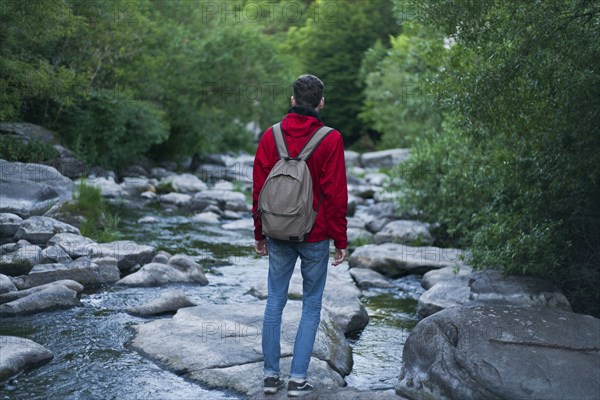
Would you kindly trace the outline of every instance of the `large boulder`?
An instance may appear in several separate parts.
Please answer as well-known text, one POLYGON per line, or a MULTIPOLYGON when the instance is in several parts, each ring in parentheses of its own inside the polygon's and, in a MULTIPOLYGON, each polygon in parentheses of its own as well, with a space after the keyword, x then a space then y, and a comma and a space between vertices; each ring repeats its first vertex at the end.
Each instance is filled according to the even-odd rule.
POLYGON ((99 188, 101 192, 102 196, 112 198, 118 198, 123 195, 123 191, 121 187, 115 180, 112 176, 106 177, 99 177, 89 176, 86 181, 88 185, 99 188))
POLYGON ((470 290, 468 284, 470 276, 459 275, 457 276, 452 276, 438 282, 419 297, 417 312, 419 316, 424 317, 431 315, 444 309, 459 306, 469 302, 470 290))
POLYGON ((453 267, 446 267, 430 271, 424 274, 421 281, 421 284, 424 289, 429 289, 438 282, 446 280, 456 276, 470 276, 472 272, 472 267, 465 265, 453 267))
POLYGON ((18 215, 11 213, 0 213, 0 238, 11 238, 15 235, 19 228, 23 220, 18 215))
POLYGON ((26 240, 33 244, 46 245, 49 239, 58 233, 70 233, 80 235, 79 229, 65 223, 52 218, 41 216, 34 216, 23 221, 15 235, 15 240, 26 240))
POLYGON ((54 168, 49 166, 38 164, 14 162, 8 162, 0 159, 0 185, 2 189, 2 195, 0 201, 0 212, 13 213, 25 218, 34 215, 41 215, 57 202, 71 199, 73 182, 68 178, 64 176, 54 168))
POLYGON ((156 263, 150 263, 145 265, 138 271, 119 280, 116 284, 131 286, 155 286, 173 283, 194 283, 202 285, 207 285, 208 281, 201 266, 194 261, 190 257, 183 255, 174 255, 169 259, 168 264, 156 263))
POLYGON ((11 279, 7 276, 2 274, 0 274, 0 294, 2 294, 10 292, 16 292, 17 290, 16 286, 14 284, 11 279))
POLYGON ((234 211, 247 211, 249 207, 245 196, 243 193, 225 190, 205 190, 194 195, 191 202, 191 207, 196 210, 203 210, 209 206, 214 205, 218 206, 223 211, 227 210, 234 211))
POLYGON ((381 274, 373 270, 365 268, 351 268, 349 272, 359 288, 363 289, 374 288, 390 288, 395 286, 390 282, 381 274))
POLYGON ((58 308, 70 308, 81 304, 76 295, 83 290, 83 286, 76 281, 66 281, 58 281, 24 290, 15 292, 11 292, 0 295, 0 316, 3 317, 27 314, 58 308))
POLYGON ((49 350, 31 340, 19 337, 9 336, 0 336, 0 384, 7 381, 12 377, 19 375, 23 371, 47 362, 53 359, 53 353, 49 350))
POLYGON ((379 244, 391 242, 412 245, 416 243, 420 245, 429 245, 433 243, 433 238, 429 231, 429 225, 421 222, 408 220, 394 220, 385 225, 380 231, 375 234, 374 239, 375 243, 379 244))
POLYGON ((42 255, 42 251, 39 246, 30 244, 26 241, 21 241, 17 243, 11 243, 0 246, 0 273, 7 275, 14 276, 24 275, 28 274, 32 267, 40 262, 42 255))
POLYGON ((172 192, 167 194, 161 195, 158 198, 160 202, 168 204, 173 204, 177 206, 184 207, 188 206, 191 203, 192 195, 181 193, 172 192))
POLYGON ((409 156, 409 149, 392 149, 388 150, 364 153, 360 156, 360 161, 363 168, 379 169, 382 168, 393 168, 408 160, 409 156))
POLYGON ((152 246, 139 244, 133 241, 125 240, 111 242, 99 244, 98 246, 93 247, 92 258, 103 258, 107 257, 112 258, 116 261, 121 272, 126 273, 130 273, 137 266, 145 264, 151 261, 157 251, 152 246))
POLYGON ((99 265, 87 257, 82 257, 67 264, 56 263, 48 264, 39 264, 33 267, 28 276, 28 281, 31 286, 37 286, 48 283, 61 280, 71 280, 76 281, 86 286, 95 286, 107 283, 112 283, 118 281, 120 277, 120 272, 116 264, 103 265, 99 265))
POLYGON ((69 255, 62 247, 55 245, 50 245, 42 250, 39 263, 42 264, 60 263, 63 264, 69 263, 73 261, 69 255))
POLYGON ((397 393, 410 399, 520 399, 525 400, 532 399, 597 399, 600 392, 599 368, 600 364, 600 319, 565 311, 534 307, 516 307, 509 305, 490 305, 475 307, 456 307, 444 310, 420 321, 410 334, 405 344, 403 352, 403 363, 397 393))
MULTIPOLYGON (((261 341, 262 319, 266 302, 253 302, 231 304, 204 304, 199 306, 180 309, 172 319, 162 319, 134 326, 136 333, 131 343, 134 348, 157 360, 178 373, 204 384, 240 390, 254 396, 263 390, 260 381, 251 378, 262 376, 262 358, 261 341)), ((342 332, 332 321, 328 313, 324 310, 313 350, 313 357, 324 362, 316 362, 312 370, 319 369, 317 376, 328 377, 326 381, 337 386, 345 385, 342 377, 350 372, 352 365, 352 356, 351 349, 342 332)), ((282 374, 286 376, 289 372, 288 359, 292 354, 295 336, 301 313, 301 303, 290 300, 283 315, 281 340, 282 374)))
POLYGON ((148 303, 131 307, 127 309, 127 312, 133 315, 144 316, 153 316, 168 313, 174 313, 181 308, 196 306, 185 294, 182 290, 170 290, 161 294, 160 297, 148 303))
POLYGON ((162 178, 158 185, 170 185, 176 192, 185 193, 194 193, 205 190, 207 189, 207 185, 200 179, 195 175, 187 173, 186 174, 176 175, 172 175, 162 178))
POLYGON ((428 271, 433 269, 437 269, 449 266, 459 266, 463 264, 462 258, 464 254, 461 250, 435 247, 413 247, 400 244, 390 243, 376 245, 367 245, 358 247, 352 254, 349 259, 349 263, 352 268, 358 267, 373 269, 389 277, 396 278, 404 275, 413 274, 423 274, 428 271))

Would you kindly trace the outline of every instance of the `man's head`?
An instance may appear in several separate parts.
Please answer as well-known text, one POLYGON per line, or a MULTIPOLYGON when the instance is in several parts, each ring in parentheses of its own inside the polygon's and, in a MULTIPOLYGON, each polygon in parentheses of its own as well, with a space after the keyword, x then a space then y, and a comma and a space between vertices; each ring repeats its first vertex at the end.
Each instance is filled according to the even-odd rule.
POLYGON ((318 78, 316 76, 307 74, 308 75, 301 75, 294 83, 293 87, 292 106, 297 106, 307 108, 313 108, 319 110, 324 107, 324 100, 323 96, 324 90, 324 83, 318 78))

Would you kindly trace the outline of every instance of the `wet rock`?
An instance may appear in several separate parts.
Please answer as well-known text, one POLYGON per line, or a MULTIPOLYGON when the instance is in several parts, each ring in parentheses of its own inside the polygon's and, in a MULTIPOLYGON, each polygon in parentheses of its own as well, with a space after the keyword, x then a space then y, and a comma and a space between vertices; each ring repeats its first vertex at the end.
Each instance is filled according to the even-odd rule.
MULTIPOLYGON (((261 341, 262 317, 264 312, 265 302, 252 302, 239 304, 205 304, 194 307, 180 309, 172 319, 162 319, 134 326, 136 333, 131 343, 134 348, 158 360, 169 368, 189 378, 205 384, 231 388, 250 388, 252 395, 263 390, 260 381, 248 386, 249 378, 255 374, 262 374, 261 362, 262 358, 261 341), (253 370, 251 364, 256 364, 253 370)), ((340 386, 344 384, 342 376, 348 374, 352 365, 351 349, 343 334, 324 309, 313 351, 313 357, 325 362, 333 375, 340 386)), ((300 318, 301 304, 290 301, 287 306, 283 315, 281 340, 282 374, 289 374, 286 359, 292 355, 293 343, 300 318)))
POLYGON ((444 310, 420 321, 410 334, 404 347, 402 368, 397 393, 412 399, 434 398, 439 399, 595 399, 600 391, 600 381, 598 377, 600 338, 600 319, 559 310, 533 307, 516 307, 508 305, 490 305, 475 307, 456 307, 444 310))
POLYGON ((192 199, 191 195, 186 194, 182 193, 177 193, 174 192, 158 196, 160 202, 168 204, 173 204, 181 207, 185 207, 189 205, 192 199))
POLYGON ((7 275, 14 276, 27 275, 33 266, 39 263, 43 252, 39 246, 30 244, 25 241, 17 243, 11 243, 0 246, 0 273, 7 275))
POLYGON ((48 241, 48 246, 57 246, 61 248, 73 259, 86 256, 89 256, 95 253, 99 248, 99 244, 88 238, 78 234, 68 233, 60 233, 51 237, 48 241))
POLYGON ((8 276, 1 274, 0 275, 0 294, 8 293, 9 292, 14 292, 18 290, 12 281, 8 276))
POLYGON ((49 217, 38 216, 34 216, 23 221, 15 235, 15 240, 26 240, 33 244, 47 245, 46 244, 50 238, 59 233, 70 233, 80 235, 79 229, 67 224, 49 217))
POLYGON ((377 233, 374 237, 375 243, 379 244, 393 242, 393 243, 410 244, 417 242, 421 245, 428 245, 433 243, 433 239, 429 231, 429 225, 417 221, 403 220, 396 220, 390 222, 384 226, 382 230, 377 233))
POLYGON ((12 213, 24 218, 29 216, 42 214, 57 202, 71 199, 73 182, 68 178, 64 176, 54 168, 46 165, 27 163, 0 161, 0 185, 2 189, 2 201, 0 205, 0 212, 7 213, 12 213))
POLYGON ((208 284, 208 281, 201 266, 188 257, 183 255, 175 255, 169 259, 168 264, 152 263, 146 264, 138 271, 118 281, 117 284, 131 286, 155 286, 172 283, 196 283, 204 286, 208 284))
POLYGON ((0 238, 11 238, 15 235, 21 224, 23 220, 17 215, 12 213, 0 213, 0 238))
POLYGON ((424 274, 421 283, 422 287, 426 289, 430 289, 433 285, 441 281, 449 279, 456 276, 469 276, 472 272, 472 268, 469 266, 464 265, 456 267, 449 267, 441 268, 436 270, 432 270, 424 274))
POLYGON ((100 266, 87 257, 81 257, 74 261, 67 264, 61 264, 57 263, 51 264, 39 264, 33 267, 28 276, 28 279, 31 286, 36 286, 60 280, 71 280, 76 281, 86 286, 95 286, 107 283, 112 283, 118 281, 120 277, 120 273, 118 267, 114 264, 100 266))
POLYGON ((171 258, 171 254, 165 251, 159 251, 154 257, 152 260, 152 263, 158 263, 167 264, 170 258, 171 258))
POLYGON ((117 198, 122 197, 123 191, 120 185, 116 183, 113 177, 109 176, 110 177, 88 177, 86 181, 87 181, 88 186, 92 186, 97 187, 100 189, 102 196, 112 198, 117 198))
POLYGON ((228 230, 244 230, 253 231, 254 229, 254 223, 253 219, 243 219, 227 223, 222 225, 222 228, 228 230))
POLYGON ((208 212, 203 212, 195 215, 190 219, 194 222, 196 222, 206 224, 217 224, 220 222, 219 217, 220 216, 210 211, 208 212))
POLYGON ((390 150, 386 150, 373 152, 363 153, 360 158, 361 166, 365 168, 375 169, 386 168, 393 168, 408 160, 409 154, 409 149, 392 149, 390 150))
POLYGON ((62 247, 55 245, 51 245, 42 250, 39 262, 40 264, 61 263, 68 263, 73 261, 69 255, 62 247))
POLYGON ((195 175, 187 173, 186 174, 176 175, 172 175, 162 178, 158 185, 166 185, 170 184, 173 189, 178 192, 183 193, 193 193, 205 190, 207 189, 207 185, 199 178, 195 175))
POLYGON ((155 254, 155 248, 151 246, 139 244, 133 241, 123 240, 100 244, 94 248, 92 258, 111 257, 115 259, 121 272, 128 273, 137 265, 143 265, 151 261, 155 254))
POLYGON ((189 299, 182 290, 173 290, 171 291, 167 291, 161 294, 160 297, 146 304, 140 305, 127 309, 127 312, 134 315, 143 316, 151 316, 175 312, 181 308, 196 306, 189 299))
POLYGON ((373 270, 365 268, 352 268, 348 271, 360 289, 364 289, 373 288, 390 288, 395 286, 384 277, 384 276, 373 270))
POLYGON ((5 317, 27 314, 59 308, 67 308, 81 305, 77 295, 84 287, 77 282, 71 281, 59 281, 16 292, 11 292, 0 295, 0 316, 5 317))
POLYGON ((210 205, 214 205, 218 206, 220 210, 225 211, 225 210, 236 211, 248 211, 249 206, 245 196, 243 193, 224 190, 205 190, 194 195, 191 203, 191 207, 196 210, 203 210, 210 205))
POLYGON ((437 269, 449 266, 462 265, 463 251, 455 249, 446 249, 434 247, 413 247, 400 244, 390 243, 376 245, 367 245, 359 247, 354 251, 350 257, 349 262, 352 268, 359 267, 372 269, 389 277, 395 278, 409 274, 423 274, 428 271, 433 269, 437 269))
POLYGON ((0 383, 6 382, 11 378, 30 368, 38 366, 53 359, 53 353, 49 350, 38 344, 28 339, 11 336, 0 336, 0 383))

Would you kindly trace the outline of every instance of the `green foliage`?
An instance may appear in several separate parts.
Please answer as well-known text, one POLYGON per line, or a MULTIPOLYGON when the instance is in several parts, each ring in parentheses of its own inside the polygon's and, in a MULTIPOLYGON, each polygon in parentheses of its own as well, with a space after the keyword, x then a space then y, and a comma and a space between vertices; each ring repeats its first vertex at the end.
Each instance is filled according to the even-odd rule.
POLYGON ((39 163, 51 160, 57 157, 58 154, 52 145, 44 142, 32 140, 25 140, 4 135, 0 135, 0 158, 9 161, 15 161, 29 163, 39 163))
POLYGON ((440 106, 443 112, 442 129, 428 131, 415 141, 411 161, 401 172, 406 181, 406 207, 414 206, 422 210, 428 219, 441 222, 449 242, 472 248, 474 266, 478 268, 498 268, 508 274, 522 274, 540 276, 552 280, 566 290, 575 310, 600 315, 600 301, 597 288, 600 260, 600 218, 597 203, 600 193, 600 93, 592 88, 600 87, 600 40, 600 11, 589 1, 565 0, 549 3, 445 1, 418 1, 424 22, 443 27, 457 42, 450 50, 440 80, 440 106))
POLYGON ((122 237, 118 230, 119 220, 119 216, 111 214, 104 199, 101 194, 100 189, 94 186, 90 186, 82 179, 75 187, 73 194, 74 203, 69 203, 65 205, 66 211, 75 214, 84 216, 84 220, 80 226, 80 231, 82 235, 102 243, 118 240, 122 237))

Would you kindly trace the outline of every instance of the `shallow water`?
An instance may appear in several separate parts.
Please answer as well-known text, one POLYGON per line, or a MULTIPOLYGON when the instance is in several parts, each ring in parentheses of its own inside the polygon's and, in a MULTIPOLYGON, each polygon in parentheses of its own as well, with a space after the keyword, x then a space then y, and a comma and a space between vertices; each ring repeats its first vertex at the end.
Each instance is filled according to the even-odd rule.
MULTIPOLYGON (((209 399, 238 399, 243 397, 236 393, 211 390, 184 379, 128 348, 127 344, 132 337, 131 325, 148 321, 125 313, 123 309, 153 300, 164 290, 181 289, 195 302, 227 303, 257 301, 247 292, 255 282, 266 279, 267 262, 253 254, 253 238, 250 231, 225 231, 218 225, 203 225, 190 222, 189 217, 160 208, 119 208, 125 238, 166 250, 173 254, 180 252, 193 256, 208 269, 209 285, 204 287, 189 285, 173 285, 161 288, 130 288, 108 287, 85 291, 81 297, 82 307, 2 320, 0 335, 12 335, 29 338, 51 350, 56 355, 50 363, 22 374, 0 390, 0 399, 209 399), (160 218, 158 223, 145 225, 137 224, 138 217, 152 215, 160 218)), ((381 389, 394 387, 397 382, 401 361, 402 348, 407 335, 416 322, 416 299, 422 291, 416 277, 407 277, 394 281, 398 288, 365 290, 362 300, 370 316, 369 325, 359 334, 350 339, 354 352, 354 365, 352 373, 346 378, 348 385, 360 389, 381 389)))

